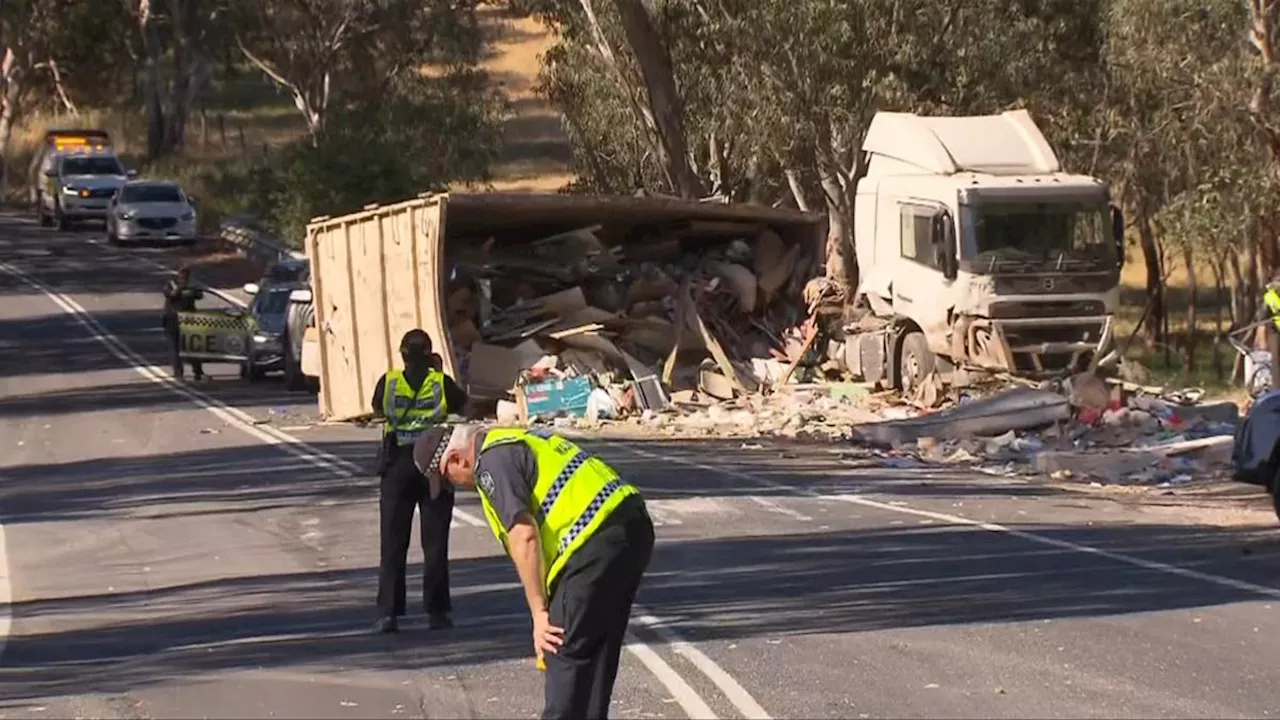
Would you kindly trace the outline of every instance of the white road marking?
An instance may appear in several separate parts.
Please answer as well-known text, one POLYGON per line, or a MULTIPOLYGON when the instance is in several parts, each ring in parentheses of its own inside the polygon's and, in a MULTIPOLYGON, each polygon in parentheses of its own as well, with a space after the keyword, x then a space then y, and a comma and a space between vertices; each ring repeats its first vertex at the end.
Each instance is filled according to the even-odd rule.
POLYGON ((749 720, 770 720, 770 716, 745 688, 720 666, 690 643, 680 638, 660 619, 645 612, 637 606, 634 610, 638 613, 635 619, 650 628, 667 642, 674 651, 687 659, 722 691, 729 701, 749 720))
POLYGON ((773 500, 759 496, 754 495, 747 496, 749 500, 765 508, 803 522, 812 522, 813 518, 793 509, 788 508, 773 500))
MULTIPOLYGON (((0 262, 0 270, 9 274, 45 295, 86 329, 92 338, 102 344, 116 357, 144 378, 188 399, 196 405, 265 444, 273 446, 313 466, 330 472, 339 477, 363 476, 367 471, 354 463, 319 449, 287 433, 269 426, 259 426, 251 415, 237 408, 228 405, 200 391, 177 382, 162 369, 151 364, 105 328, 84 308, 68 296, 56 291, 9 263, 0 262)), ((463 510, 455 509, 455 518, 473 527, 487 527, 485 521, 463 510)))
POLYGON ((760 477, 748 472, 723 468, 678 457, 663 456, 618 442, 618 446, 634 454, 662 461, 672 462, 813 498, 833 500, 894 513, 935 520, 954 525, 974 527, 987 531, 1005 534, 1037 544, 1100 557, 1147 570, 1200 581, 1273 599, 1280 599, 1280 589, 1156 561, 1148 560, 1123 553, 1101 549, 1093 546, 1050 537, 1027 531, 955 515, 914 508, 900 502, 888 503, 848 494, 826 495, 760 477))
POLYGON ((671 693, 691 720, 717 720, 717 716, 700 696, 665 660, 649 647, 636 639, 632 633, 628 632, 629 643, 625 647, 644 664, 671 693))
POLYGON ((0 523, 0 660, 2 660, 10 634, 12 624, 11 607, 13 601, 12 584, 8 559, 4 526, 0 523))
MULTIPOLYGON (((199 391, 176 382, 157 366, 152 365, 106 329, 85 309, 69 297, 52 289, 11 264, 0 261, 0 270, 13 276, 45 295, 79 323, 92 337, 144 378, 183 396, 195 404, 266 444, 277 447, 309 464, 345 477, 364 474, 361 468, 353 463, 318 449, 275 428, 256 426, 252 417, 199 391)), ((651 648, 628 633, 632 639, 626 647, 657 677, 691 718, 716 720, 716 716, 697 692, 664 660, 651 648)), ((223 645, 303 639, 310 636, 306 632, 215 643, 207 643, 199 646, 209 650, 215 645, 223 645)), ((487 527, 485 521, 456 508, 454 517, 474 527, 487 527)), ((8 605, 6 601, 4 618, 0 625, 0 643, 8 637, 8 605)), ((740 692, 746 693, 734 680, 733 684, 740 692)), ((675 635, 664 629, 667 638, 675 635)), ((8 597, 0 594, 0 601, 8 597)), ((730 677, 721 670, 724 678, 730 677)), ((0 593, 6 589, 0 585, 0 593)), ((7 571, 4 580, 7 585, 7 571)))

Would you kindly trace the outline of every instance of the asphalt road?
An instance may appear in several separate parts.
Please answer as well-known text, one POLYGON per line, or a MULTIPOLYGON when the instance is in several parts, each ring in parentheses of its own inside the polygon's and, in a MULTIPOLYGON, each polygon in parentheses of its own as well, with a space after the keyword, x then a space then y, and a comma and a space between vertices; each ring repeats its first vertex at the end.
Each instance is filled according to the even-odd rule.
MULTIPOLYGON (((92 241, 101 231, 58 234, 10 216, 0 217, 0 559, 0 686, 0 717, 535 717, 541 706, 540 679, 530 660, 529 625, 513 571, 480 521, 474 497, 461 500, 451 547, 457 628, 431 633, 418 616, 397 636, 370 635, 378 538, 371 429, 313 425, 314 397, 287 393, 277 380, 250 387, 231 366, 215 366, 211 383, 177 386, 166 376, 157 309, 167 250, 115 250, 92 241)), ((894 470, 842 460, 838 448, 791 449, 734 442, 626 442, 591 444, 643 489, 659 527, 659 545, 637 608, 612 710, 615 717, 1144 717, 1267 717, 1280 714, 1280 541, 1271 529, 1227 529, 1011 479, 936 470, 894 470)))

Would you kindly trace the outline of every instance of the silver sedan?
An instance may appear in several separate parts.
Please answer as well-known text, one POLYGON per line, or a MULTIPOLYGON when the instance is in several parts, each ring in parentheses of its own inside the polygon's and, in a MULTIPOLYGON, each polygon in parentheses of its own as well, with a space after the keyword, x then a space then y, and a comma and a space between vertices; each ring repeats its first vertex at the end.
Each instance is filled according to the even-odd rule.
POLYGON ((197 238, 197 223, 196 212, 190 199, 176 182, 142 180, 125 183, 112 199, 108 208, 106 225, 108 241, 115 244, 152 242, 170 244, 193 244, 197 238))

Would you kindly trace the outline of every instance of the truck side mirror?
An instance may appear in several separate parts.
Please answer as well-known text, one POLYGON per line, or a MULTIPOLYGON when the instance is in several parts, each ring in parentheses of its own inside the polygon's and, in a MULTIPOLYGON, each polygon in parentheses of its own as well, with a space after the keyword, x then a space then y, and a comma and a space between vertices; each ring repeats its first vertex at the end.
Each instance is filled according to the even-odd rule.
POLYGON ((937 265, 947 280, 954 280, 958 275, 958 267, 957 248, 953 223, 950 214, 945 210, 932 217, 932 237, 937 265))
POLYGON ((1112 232, 1117 254, 1117 264, 1122 267, 1125 260, 1125 226, 1123 210, 1119 207, 1113 205, 1111 209, 1111 216, 1112 232))

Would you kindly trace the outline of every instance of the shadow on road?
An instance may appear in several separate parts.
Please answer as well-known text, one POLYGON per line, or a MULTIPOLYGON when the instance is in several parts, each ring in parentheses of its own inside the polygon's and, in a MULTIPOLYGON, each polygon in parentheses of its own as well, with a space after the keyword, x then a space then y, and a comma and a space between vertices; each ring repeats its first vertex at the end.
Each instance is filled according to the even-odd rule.
MULTIPOLYGON (((854 633, 901 628, 1115 616, 1219 605, 1257 599, 1246 591, 1134 568, 1104 558, 1034 546, 1006 535, 953 527, 907 527, 778 536, 685 540, 660 544, 639 600, 649 612, 674 622, 686 640, 737 642, 813 634, 854 633)), ((416 629, 391 638, 366 634, 375 571, 371 569, 233 578, 132 593, 107 594, 21 603, 12 608, 19 623, 57 614, 101 622, 96 627, 14 636, 0 674, 0 696, 16 699, 67 693, 124 693, 157 683, 223 672, 299 666, 377 670, 466 665, 523 658, 527 655, 527 618, 518 592, 491 586, 515 580, 505 557, 455 560, 451 565, 454 587, 471 589, 458 602, 460 627, 442 634, 416 629), (208 611, 220 603, 234 605, 224 612, 208 611), (128 619, 107 623, 99 619, 122 616, 128 619)), ((1174 548, 1185 557, 1228 552, 1238 539, 1203 529, 1167 526, 1101 528, 1026 527, 1047 537, 1117 548, 1151 547, 1174 548)), ((1275 572, 1275 557, 1265 562, 1275 572)))
MULTIPOLYGON (((9 642, 0 673, 0 697, 14 701, 55 695, 110 694, 126 693, 168 680, 205 678, 220 672, 318 665, 342 669, 409 670, 520 658, 528 655, 527 611, 518 592, 491 586, 514 581, 514 572, 504 557, 456 561, 451 566, 452 585, 476 588, 454 598, 466 611, 459 614, 459 626, 449 631, 428 631, 422 618, 410 615, 401 634, 389 636, 368 633, 374 616, 372 597, 376 583, 376 568, 237 578, 170 587, 146 592, 99 595, 14 605, 13 612, 18 624, 55 614, 86 618, 123 615, 129 619, 82 629, 14 636, 9 642), (235 604, 227 612, 208 612, 209 603, 235 604)), ((420 579, 410 577, 411 596, 420 579)))

